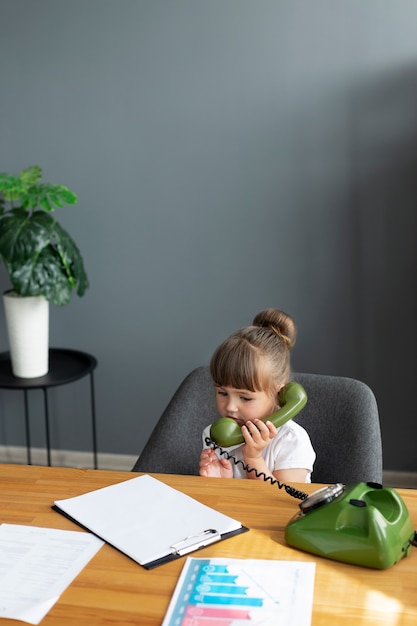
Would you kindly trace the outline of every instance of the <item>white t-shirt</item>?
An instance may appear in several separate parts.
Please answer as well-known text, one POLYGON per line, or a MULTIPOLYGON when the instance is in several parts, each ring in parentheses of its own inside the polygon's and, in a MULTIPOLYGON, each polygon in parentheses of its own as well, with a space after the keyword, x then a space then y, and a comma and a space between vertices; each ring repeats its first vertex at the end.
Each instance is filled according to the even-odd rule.
MULTIPOLYGON (((311 474, 316 456, 311 443, 309 436, 303 427, 292 420, 290 420, 278 428, 277 434, 262 452, 263 457, 267 466, 271 472, 284 469, 295 469, 299 468, 308 470, 305 482, 311 482, 311 474)), ((221 448, 239 460, 244 462, 242 451, 243 444, 226 448, 221 448)), ((231 458, 233 469, 234 478, 246 478, 246 472, 240 462, 237 466, 231 458)), ((211 447, 206 444, 205 439, 210 436, 210 425, 204 429, 203 436, 203 448, 211 447)), ((219 450, 216 449, 216 453, 219 458, 221 457, 219 450)), ((227 458, 224 454, 222 458, 227 458)))

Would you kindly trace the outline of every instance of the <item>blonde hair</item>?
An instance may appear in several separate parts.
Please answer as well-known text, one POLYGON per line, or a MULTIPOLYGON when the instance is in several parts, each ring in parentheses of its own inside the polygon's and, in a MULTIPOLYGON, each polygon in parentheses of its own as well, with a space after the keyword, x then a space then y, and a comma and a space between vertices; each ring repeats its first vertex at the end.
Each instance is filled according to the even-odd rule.
POLYGON ((296 327, 292 318, 282 311, 275 309, 268 309, 256 314, 252 325, 239 329, 223 342, 215 351, 210 362, 210 371, 214 384, 223 387, 228 386, 238 389, 245 389, 251 391, 265 391, 272 394, 291 379, 290 352, 296 341, 296 327))

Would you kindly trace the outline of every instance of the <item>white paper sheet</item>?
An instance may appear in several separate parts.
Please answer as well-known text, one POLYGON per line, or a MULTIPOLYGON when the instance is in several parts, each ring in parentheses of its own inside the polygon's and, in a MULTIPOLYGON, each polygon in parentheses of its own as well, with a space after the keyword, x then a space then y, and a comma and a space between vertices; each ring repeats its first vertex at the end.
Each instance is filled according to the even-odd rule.
POLYGON ((56 501, 55 505, 62 511, 112 545, 142 565, 147 564, 172 553, 174 545, 190 537, 197 537, 209 529, 214 529, 221 534, 231 532, 242 528, 241 523, 205 505, 175 489, 148 475, 144 475, 126 481, 90 492, 77 497, 56 501))
POLYGON ((231 626, 247 624, 256 624, 264 626, 310 626, 311 622, 315 571, 315 562, 310 562, 246 559, 213 558, 209 559, 187 558, 166 614, 162 626, 214 626, 219 624, 231 626))
POLYGON ((0 618, 16 619, 33 624, 38 624, 53 606, 66 588, 101 547, 104 542, 89 533, 18 525, 2 524, 0 528, 0 618))

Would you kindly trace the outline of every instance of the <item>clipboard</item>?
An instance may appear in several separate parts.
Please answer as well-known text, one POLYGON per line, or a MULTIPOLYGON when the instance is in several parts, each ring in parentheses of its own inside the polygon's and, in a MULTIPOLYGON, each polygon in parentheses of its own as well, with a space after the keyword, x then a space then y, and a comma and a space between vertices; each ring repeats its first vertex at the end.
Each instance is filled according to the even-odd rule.
POLYGON ((52 508, 99 537, 147 569, 152 569, 212 544, 249 530, 238 521, 229 517, 146 474, 72 498, 55 501, 52 508))

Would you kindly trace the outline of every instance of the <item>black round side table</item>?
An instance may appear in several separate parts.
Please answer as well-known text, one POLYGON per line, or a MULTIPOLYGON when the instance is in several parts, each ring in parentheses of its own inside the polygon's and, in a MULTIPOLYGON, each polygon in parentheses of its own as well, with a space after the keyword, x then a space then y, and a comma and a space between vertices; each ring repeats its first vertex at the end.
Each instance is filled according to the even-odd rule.
POLYGON ((97 360, 92 356, 86 353, 74 350, 57 348, 50 348, 49 353, 49 371, 45 376, 27 379, 14 376, 12 372, 9 352, 0 353, 0 389, 15 389, 24 391, 26 438, 28 464, 31 465, 31 451, 28 402, 28 391, 32 389, 42 389, 44 397, 45 425, 48 466, 51 466, 48 395, 48 388, 55 386, 64 385, 80 379, 89 374, 90 378, 91 407, 94 466, 97 470, 97 447, 94 382, 93 372, 97 365, 97 360))

